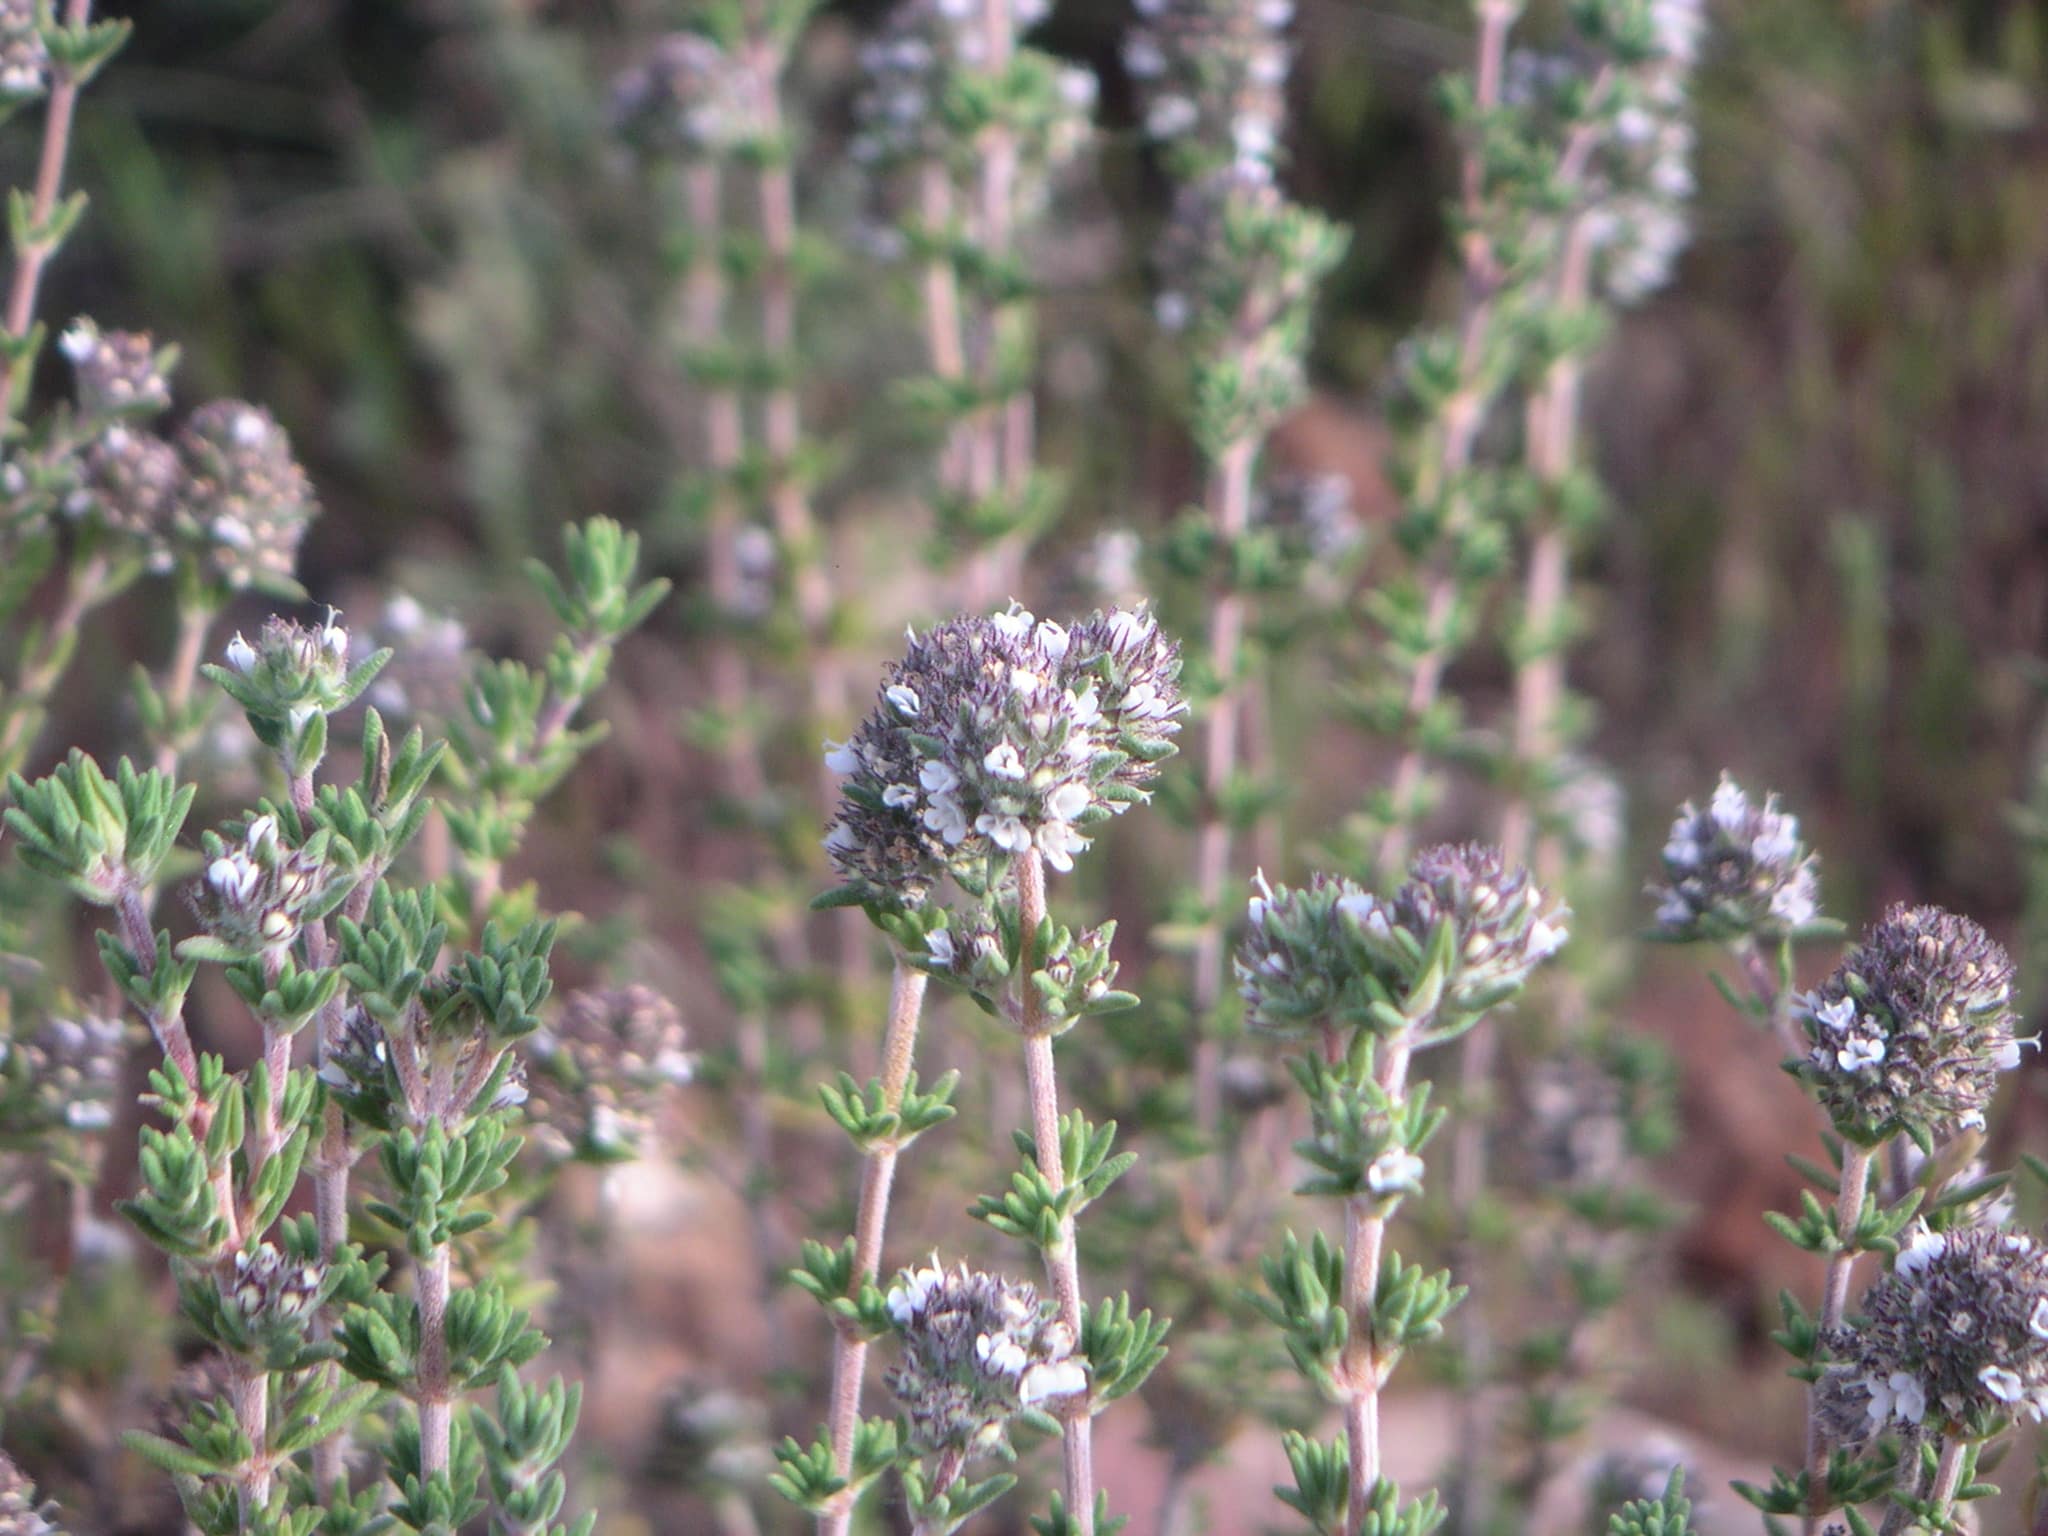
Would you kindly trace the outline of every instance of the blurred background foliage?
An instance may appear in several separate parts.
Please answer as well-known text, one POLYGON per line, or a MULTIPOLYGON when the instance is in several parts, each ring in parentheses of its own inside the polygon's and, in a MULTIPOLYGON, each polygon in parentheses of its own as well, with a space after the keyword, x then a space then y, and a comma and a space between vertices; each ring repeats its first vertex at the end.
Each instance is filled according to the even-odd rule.
MULTIPOLYGON (((1588 430, 1613 507, 1587 558, 1588 621, 1573 674, 1599 713, 1592 746, 1628 785, 1635 869, 1647 871, 1671 807, 1726 767, 1782 791, 1824 853, 1828 909, 1857 921, 1902 896, 1963 909, 2024 942, 2023 977, 2048 974, 2048 735, 2048 437, 2048 9, 2011 0, 1735 0, 1714 6, 1701 74, 1694 237, 1672 286, 1625 318, 1588 384, 1588 430)), ((683 726, 703 611, 675 300, 678 211, 609 134, 607 81, 672 16, 651 0, 156 0, 123 58, 84 101, 73 175, 94 209, 51 276, 44 312, 160 331, 184 347, 180 395, 261 399, 289 430, 327 505, 300 569, 308 589, 346 605, 386 581, 467 619, 480 646, 513 650, 542 631, 513 575, 566 518, 607 514, 643 530, 681 595, 622 664, 612 763, 569 785, 529 860, 602 917, 624 872, 633 920, 684 945, 700 877, 735 874, 665 800, 697 770, 683 726)), ((1379 467, 1381 391, 1397 341, 1454 301, 1444 217, 1455 153, 1431 89, 1467 52, 1466 7, 1420 0, 1303 0, 1288 185, 1352 230, 1348 258, 1325 292, 1313 399, 1279 434, 1280 460, 1352 475, 1368 519, 1393 515, 1379 467)), ((1039 590, 1077 590, 1070 566, 1105 527, 1162 528, 1197 490, 1198 463, 1162 401, 1144 262, 1171 189, 1132 132, 1111 135, 1097 177, 1061 191, 1041 352, 1042 456, 1068 478, 1062 520, 1035 555, 1039 590)), ((804 129, 796 160, 814 282, 804 309, 806 416, 839 451, 818 502, 854 602, 890 615, 930 606, 891 590, 920 576, 896 548, 924 462, 880 381, 916 369, 916 341, 865 246, 863 194, 841 153, 858 80, 857 44, 881 0, 847 0, 811 27, 791 81, 804 129)), ((1690 1370, 1760 1338, 1773 1283, 1747 1266, 1766 1239, 1749 1185, 1690 1230, 1681 1256, 1710 1306, 1659 1318, 1658 1349, 1690 1370)), ((1121 0, 1063 0, 1038 38, 1099 74, 1105 123, 1129 130, 1135 105, 1117 50, 1130 13, 1121 0)), ((685 1391, 664 1454, 682 1458, 762 1428, 742 1401, 685 1391)), ((1302 830, 1325 826, 1359 798, 1359 759, 1318 751, 1293 790, 1302 830)), ((1684 1031, 1714 1000, 1651 975, 1631 1013, 1673 1037, 1682 1073, 1711 1064, 1684 1031)), ((1713 1117, 1711 1085, 1685 1081, 1694 1150, 1775 1167, 1779 1146, 1741 1147, 1741 1117, 1713 1117)), ((1451 685, 1481 715, 1510 685, 1498 651, 1474 651, 1451 685)), ((1651 1389, 1650 1401, 1740 1438, 1743 1417, 1651 1389)), ((0 172, 22 183, 33 137, 7 133, 0 172)), ((623 920, 577 936, 586 958, 627 940, 623 920)), ((73 713, 47 739, 96 742, 107 726, 73 713)), ((146 648, 147 603, 124 644, 146 648)))

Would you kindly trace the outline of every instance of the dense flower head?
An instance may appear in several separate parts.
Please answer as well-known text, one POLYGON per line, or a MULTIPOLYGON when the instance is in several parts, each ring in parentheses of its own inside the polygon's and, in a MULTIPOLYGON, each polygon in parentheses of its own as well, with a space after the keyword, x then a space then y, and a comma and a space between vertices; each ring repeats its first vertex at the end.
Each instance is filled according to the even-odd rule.
POLYGON ((21 1038, 0 1037, 0 1119, 8 1135, 92 1137, 112 1127, 121 1093, 121 1080, 131 1033, 124 1018, 88 1012, 49 1015, 21 1038))
POLYGON ((232 1304, 244 1322, 254 1328, 281 1324, 289 1326, 306 1317, 316 1307, 327 1278, 325 1265, 296 1259, 266 1242, 251 1250, 237 1251, 223 1285, 225 1298, 232 1304))
POLYGON ((1834 1431, 1847 1441, 1913 1425, 1966 1439, 1982 1439, 2014 1416, 2036 1421, 2048 1416, 2048 1251, 2022 1233, 1976 1228, 1942 1234, 1919 1229, 1900 1250, 1890 1273, 1877 1282, 1862 1301, 1862 1321, 1828 1341, 1836 1360, 1827 1383, 1834 1431))
POLYGON ((1425 1019, 1408 1019, 1405 1026, 1422 1029, 1458 1023, 1510 997, 1565 941, 1564 911, 1547 905, 1525 870, 1507 867, 1498 850, 1477 845, 1444 845, 1424 850, 1412 863, 1409 878, 1390 900, 1375 896, 1349 880, 1318 874, 1303 888, 1271 887, 1260 875, 1235 969, 1252 1026, 1289 1035, 1325 1025, 1387 1030, 1400 1026, 1400 1010, 1422 976, 1434 936, 1442 924, 1451 928, 1448 968, 1425 1019))
POLYGON ((1651 888, 1658 901, 1656 920, 1660 933, 1670 939, 1724 941, 1751 935, 1768 940, 1777 939, 1814 920, 1818 913, 1817 859, 1800 839, 1797 818, 1779 810, 1775 794, 1757 805, 1725 772, 1704 811, 1687 802, 1674 823, 1662 855, 1668 885, 1651 888))
POLYGON ((695 1059, 685 1048, 685 1030, 676 1005, 644 985, 583 989, 571 995, 555 1024, 536 1033, 528 1047, 534 1124, 574 1154, 599 1162, 621 1161, 642 1151, 665 1100, 694 1074, 695 1059))
POLYGON ((83 451, 77 488, 66 500, 66 511, 105 531, 123 536, 142 546, 147 564, 158 571, 168 567, 171 559, 171 542, 185 485, 184 468, 175 448, 155 433, 125 424, 114 424, 98 435, 83 451))
POLYGON ((90 319, 80 318, 64 333, 59 346, 73 368, 79 408, 85 415, 96 418, 161 412, 170 405, 169 385, 162 358, 148 333, 100 330, 90 319))
POLYGON ((1028 1284, 960 1266, 946 1270, 933 1263, 903 1272, 888 1290, 885 1301, 903 1347, 902 1360, 887 1373, 888 1384, 906 1408, 913 1448, 923 1453, 985 1450, 1002 1443, 1009 1421, 1020 1411, 1088 1390, 1086 1361, 1076 1357, 1073 1332, 1028 1284))
POLYGON ((1178 688, 1179 650, 1145 609, 1109 611, 1067 627, 1014 606, 991 617, 957 617, 913 638, 904 658, 890 668, 874 710, 845 744, 828 744, 827 763, 845 776, 844 801, 825 841, 836 867, 855 884, 917 902, 947 865, 1036 850, 1052 868, 1065 871, 1090 840, 1081 830, 1148 797, 1162 760, 1171 754, 1185 707, 1178 688))
POLYGON ((1250 175, 1270 179, 1279 148, 1284 86, 1290 60, 1284 33, 1295 7, 1287 0, 1138 0, 1139 24, 1129 33, 1124 50, 1125 67, 1144 92, 1144 125, 1147 133, 1174 146, 1183 162, 1200 169, 1232 163, 1250 175))
POLYGON ((1592 176, 1585 230, 1596 256, 1596 280, 1611 298, 1622 304, 1636 304, 1666 285, 1690 237, 1688 208, 1695 186, 1691 165, 1695 136, 1688 90, 1705 23, 1701 0, 1658 0, 1649 7, 1649 57, 1624 76, 1624 94, 1592 176))
POLYGON ((191 904, 208 936, 245 955, 281 952, 294 941, 308 912, 328 892, 332 875, 324 860, 307 850, 286 848, 280 841, 275 817, 264 815, 251 819, 238 837, 227 840, 211 834, 206 840, 207 862, 201 878, 191 887, 191 904))
POLYGON ((612 121, 619 135, 643 152, 691 157, 714 156, 729 149, 746 135, 749 122, 740 66, 711 39, 695 32, 677 32, 653 40, 643 55, 615 76, 611 88, 612 121))
POLYGON ((0 102, 13 107, 42 96, 48 86, 51 60, 39 21, 37 0, 0 0, 0 102))
POLYGON ((192 414, 177 439, 188 477, 183 507, 193 534, 206 549, 211 572, 229 588, 259 587, 290 592, 299 546, 318 507, 309 479, 293 456, 288 436, 267 411, 243 401, 213 401, 192 414))
POLYGON ((1795 1015, 1811 1048, 1797 1070, 1845 1136, 1869 1146, 1902 1132, 1937 1139, 1964 1128, 1981 1128, 2000 1073, 2017 1067, 2021 1050, 2014 1034, 2014 968, 2005 951, 1975 922, 1937 907, 1891 907, 1825 982, 1797 1000, 1795 1015))

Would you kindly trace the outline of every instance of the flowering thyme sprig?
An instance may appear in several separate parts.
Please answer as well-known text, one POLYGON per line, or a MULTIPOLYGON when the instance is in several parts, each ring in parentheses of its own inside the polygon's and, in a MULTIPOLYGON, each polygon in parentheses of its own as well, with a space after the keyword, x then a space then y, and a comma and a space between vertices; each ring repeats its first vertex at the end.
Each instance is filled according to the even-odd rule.
POLYGON ((1427 1533, 1442 1519, 1433 1494, 1406 1506, 1380 1473, 1379 1394, 1406 1347, 1435 1337, 1464 1293, 1445 1273, 1428 1276, 1385 1249, 1386 1222, 1425 1179, 1422 1150, 1444 1118, 1407 1085, 1413 1051, 1460 1036, 1516 994, 1565 941, 1564 915, 1492 849, 1447 846, 1424 851, 1392 898, 1378 898, 1350 882, 1322 876, 1303 890, 1259 885, 1237 967, 1251 1025, 1287 1037, 1313 1036, 1322 1049, 1294 1069, 1311 1105, 1311 1137, 1297 1149, 1317 1171, 1302 1191, 1343 1200, 1346 1236, 1340 1252, 1319 1232, 1306 1247, 1290 1234, 1283 1255, 1265 1265, 1271 1297, 1260 1308, 1283 1332, 1298 1370, 1345 1410, 1346 1436, 1334 1446, 1290 1438, 1297 1487, 1280 1495, 1319 1530, 1352 1536, 1384 1531, 1427 1533))

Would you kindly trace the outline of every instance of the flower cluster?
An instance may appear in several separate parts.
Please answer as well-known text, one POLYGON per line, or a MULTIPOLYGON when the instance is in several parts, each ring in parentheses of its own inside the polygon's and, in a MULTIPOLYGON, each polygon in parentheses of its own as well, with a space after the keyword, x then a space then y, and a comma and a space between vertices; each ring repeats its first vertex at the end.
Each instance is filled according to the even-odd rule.
POLYGON ((1069 628, 1014 607, 988 618, 958 617, 913 638, 904 659, 891 667, 876 708, 845 744, 828 744, 827 764, 845 776, 843 804, 825 841, 835 864, 854 884, 904 900, 919 901, 943 867, 1035 850, 1062 872, 1089 842, 1082 829, 1147 798, 1186 709, 1178 687, 1179 650, 1144 609, 1103 612, 1069 628))
POLYGON ((888 1372, 887 1383, 906 1407, 913 1448, 926 1453, 985 1450, 1002 1443, 1010 1420, 1020 1411, 1088 1390, 1085 1361, 1074 1357, 1075 1338, 1030 1285, 961 1266, 947 1272, 934 1261, 931 1265, 904 1272, 888 1290, 885 1303, 903 1344, 903 1359, 888 1372))
POLYGON ((1912 907, 1894 905, 1824 983, 1798 1000, 1795 1014, 1812 1049, 1796 1068, 1845 1137, 1872 1146, 1902 1131, 1920 1138, 1940 1138, 1960 1128, 1981 1128, 2000 1073, 2018 1066, 2020 1050, 2014 1035, 2014 967, 2005 952, 1975 922, 1935 907, 1912 907))
POLYGON ((1818 913, 1816 859, 1800 839, 1797 818, 1778 809, 1775 795, 1757 806, 1725 772, 1704 813, 1687 801, 1673 825, 1662 855, 1668 886, 1651 888, 1659 902, 1656 919, 1660 934, 1668 939, 1723 941, 1751 935, 1768 940, 1780 938, 1813 921, 1818 913))
POLYGON ((1126 70, 1145 90, 1144 124, 1148 135, 1174 145, 1191 170, 1231 163, 1247 176, 1270 180, 1279 147, 1279 129, 1284 114, 1283 89, 1290 62, 1284 31, 1294 15, 1290 0, 1138 0, 1139 21, 1123 47, 1126 70))
POLYGON ((212 573, 230 589, 253 588, 291 593, 298 548, 318 506, 308 477, 293 456, 288 436, 266 409, 231 399, 211 403, 194 412, 177 438, 187 475, 181 507, 192 531, 205 545, 212 573))
POLYGON ((237 955, 280 954, 293 942, 310 911, 314 911, 331 882, 324 858, 306 849, 287 849, 280 843, 276 818, 263 814, 250 820, 238 840, 229 841, 209 833, 205 839, 208 861, 202 878, 192 887, 192 905, 207 935, 237 955))
POLYGON ((1966 1439, 1983 1439, 2016 1414, 2036 1421, 2048 1416, 2048 1251, 2025 1234, 1972 1229, 1944 1234, 1920 1231, 1898 1255, 1892 1272, 1872 1287, 1863 1304, 1863 1320, 1829 1341, 1836 1359, 1827 1387, 1835 1409, 1832 1427, 1846 1439, 1866 1438, 1898 1426, 1917 1426, 1966 1439), (1861 1402, 1861 1425, 1840 1409, 1861 1402))
POLYGON ((622 138, 644 153, 692 158, 715 156, 729 150, 747 134, 749 122, 740 69, 713 40, 697 33, 677 32, 654 40, 645 55, 615 76, 611 89, 612 122, 622 138))
POLYGON ((49 86, 50 57, 39 20, 37 0, 0 0, 0 105, 17 106, 41 96, 49 86))
POLYGON ((1397 1010, 1420 981, 1439 927, 1449 927, 1449 951, 1431 1003, 1432 1015, 1449 1018, 1475 1015, 1511 996, 1565 942, 1564 909, 1550 907, 1523 869, 1506 867, 1499 850, 1477 845, 1440 845, 1417 854, 1407 879, 1390 901, 1374 896, 1351 881, 1318 874, 1305 889, 1271 888, 1260 875, 1235 969, 1250 1023, 1273 1033, 1294 1034, 1323 1025, 1386 1030, 1404 1022, 1397 1010))
POLYGON ((80 318, 64 333, 59 346, 73 368, 79 405, 84 412, 96 417, 112 417, 132 413, 155 415, 171 405, 166 362, 148 333, 114 331, 103 333, 91 319, 80 318))
POLYGON ((0 1124, 8 1136, 62 1134, 89 1136, 106 1131, 113 1123, 131 1029, 122 1018, 84 1012, 75 1016, 49 1015, 23 1040, 0 1039, 0 1124))
POLYGON ((1691 165, 1694 137, 1688 87, 1706 22, 1702 0, 1655 0, 1649 7, 1649 59, 1630 73, 1631 95, 1617 111, 1586 217, 1590 242, 1598 255, 1600 287, 1618 304, 1636 304, 1665 285, 1690 236, 1685 207, 1695 189, 1691 165))
POLYGON ((271 1325, 296 1323, 316 1305, 328 1278, 324 1265, 299 1261, 266 1242, 253 1249, 235 1253, 230 1274, 224 1280, 224 1294, 250 1329, 259 1330, 271 1325))
POLYGON ((549 1140, 558 1140, 567 1154, 607 1163, 638 1156, 667 1095, 692 1078, 696 1061, 684 1048, 685 1032, 676 1005, 644 985, 580 990, 570 996, 557 1023, 535 1034, 529 1048, 533 1064, 528 1080, 535 1120, 549 1140))
POLYGON ((5 1452, 0 1452, 0 1531, 10 1536, 63 1536, 54 1505, 39 1500, 34 1485, 5 1452))

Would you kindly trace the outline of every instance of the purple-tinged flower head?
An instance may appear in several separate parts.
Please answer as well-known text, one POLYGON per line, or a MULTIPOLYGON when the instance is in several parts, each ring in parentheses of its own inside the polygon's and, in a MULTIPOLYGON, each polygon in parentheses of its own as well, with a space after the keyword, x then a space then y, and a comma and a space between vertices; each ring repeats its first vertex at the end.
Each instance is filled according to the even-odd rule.
POLYGON ((825 842, 836 866, 855 884, 919 902, 946 865, 1035 851, 1060 872, 1091 842, 1082 830, 1147 798, 1186 709, 1178 688, 1179 651, 1143 609, 1100 613, 1069 628, 1014 607, 991 617, 958 617, 913 638, 904 659, 890 669, 875 708, 846 744, 828 744, 827 763, 845 776, 844 801, 825 842))
POLYGON ((317 1307, 328 1278, 326 1266, 317 1262, 296 1259, 266 1242, 251 1250, 237 1252, 222 1283, 223 1295, 246 1330, 258 1333, 279 1325, 295 1331, 317 1307))
MULTIPOLYGON (((0 1530, 11 1536, 64 1536, 55 1504, 39 1500, 35 1486, 4 1451, 0 1451, 0 1530)), ((4 89, 5 76, 0 74, 0 89, 4 89)))
POLYGON ((307 915, 316 913, 334 883, 332 871, 317 848, 288 849, 279 839, 276 818, 264 814, 251 819, 236 837, 228 838, 209 832, 202 839, 207 860, 201 877, 189 888, 190 903, 207 937, 240 957, 282 954, 296 938, 307 915))
POLYGON ((647 987, 586 988, 570 995, 557 1023, 536 1033, 527 1049, 534 1065, 528 1079, 534 1121, 573 1155, 594 1162, 621 1162, 641 1153, 664 1105, 694 1075, 695 1057, 685 1049, 685 1031, 676 1005, 647 987))
POLYGON ((1797 1000, 1794 1015, 1811 1048, 1795 1069, 1845 1137, 1870 1147, 1903 1132, 1924 1143, 1963 1129, 1981 1129, 2000 1074, 2019 1065, 2020 1043, 2015 1037, 2014 966, 2004 950, 1975 922, 1937 907, 1891 907, 1823 984, 1797 1000))
POLYGON ((17 107, 42 96, 48 88, 51 61, 39 18, 37 0, 0 0, 0 106, 17 107))
POLYGON ((319 510, 310 481, 293 456, 289 438, 268 412, 243 401, 213 401, 192 414, 176 440, 188 474, 183 509, 189 534, 204 553, 212 575, 232 589, 251 587, 296 594, 293 572, 306 529, 319 510))
POLYGON ((611 88, 612 123, 620 137, 643 153, 691 158, 713 157, 728 151, 749 133, 749 120, 741 66, 709 37, 680 31, 655 39, 640 57, 615 76, 611 88))
POLYGON ((1519 992, 1534 969, 1554 956, 1566 942, 1568 911, 1548 901, 1521 866, 1508 867, 1499 848, 1476 844, 1445 845, 1424 849, 1412 861, 1409 880, 1396 892, 1392 905, 1394 925, 1425 949, 1439 924, 1449 924, 1453 936, 1451 968, 1444 985, 1444 1005, 1454 1014, 1475 1015, 1519 992))
POLYGON ((1221 165, 1235 165, 1249 175, 1270 179, 1279 154, 1284 105, 1283 92, 1290 61, 1285 33, 1295 7, 1285 0, 1139 0, 1140 21, 1126 39, 1123 63, 1142 91, 1145 132, 1170 146, 1179 164, 1196 173, 1221 165))
POLYGON ((1776 795, 1767 796, 1759 807, 1725 772, 1704 811, 1687 801, 1673 825, 1662 854, 1667 884, 1650 888, 1659 901, 1655 920, 1660 935, 1670 940, 1724 942, 1749 936, 1775 942, 1814 920, 1818 914, 1817 860, 1800 838, 1797 818, 1778 809, 1776 795))
POLYGON ((1248 1023, 1260 1031, 1287 1038, 1328 1026, 1347 1028, 1372 1025, 1376 1007, 1387 995, 1385 980, 1396 968, 1389 913, 1353 881, 1317 872, 1304 887, 1271 886, 1261 872, 1248 906, 1246 929, 1234 963, 1248 1023))
POLYGON ((912 1449, 924 1454, 989 1450, 1003 1443, 1009 1422, 1021 1411, 1089 1390, 1086 1361, 1076 1357, 1073 1333, 1028 1284, 959 1266, 948 1272, 934 1262, 902 1273, 886 1292, 886 1305, 904 1352, 886 1378, 909 1418, 912 1449))
POLYGON ((63 335, 58 346, 73 368, 78 405, 82 415, 92 420, 156 414, 168 408, 171 399, 167 371, 174 354, 159 351, 149 333, 100 330, 92 320, 80 317, 63 335))
POLYGON ((1892 1271, 1874 1284, 1861 1303, 1862 1321, 1827 1340, 1835 1361, 1824 1381, 1830 1428, 1847 1444, 1906 1427, 1973 1441, 1987 1438, 2015 1417, 2036 1421, 2048 1416, 2048 1253, 2032 1237, 2016 1232, 1976 1228, 1943 1234, 1917 1230, 1897 1254, 1892 1271))

